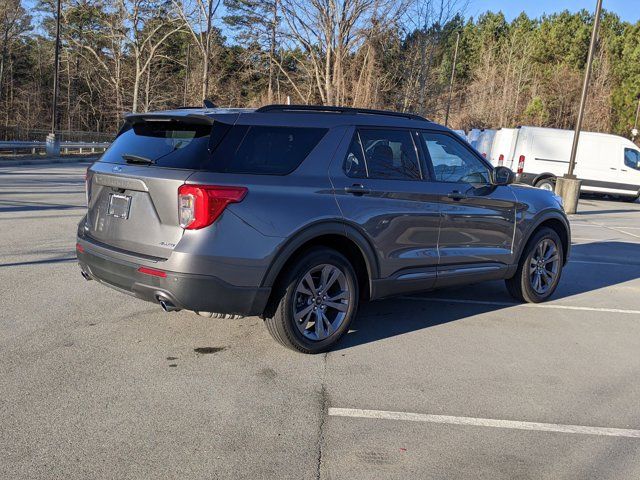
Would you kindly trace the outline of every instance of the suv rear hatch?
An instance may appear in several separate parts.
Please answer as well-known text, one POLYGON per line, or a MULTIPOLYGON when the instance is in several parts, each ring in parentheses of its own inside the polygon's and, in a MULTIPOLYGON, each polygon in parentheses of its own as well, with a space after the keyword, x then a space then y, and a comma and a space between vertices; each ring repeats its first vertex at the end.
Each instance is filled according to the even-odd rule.
POLYGON ((167 259, 183 234, 178 217, 178 189, 209 155, 211 144, 217 135, 211 135, 213 119, 202 115, 188 115, 150 114, 128 116, 125 124, 112 145, 87 173, 87 187, 88 209, 85 228, 85 234, 103 244, 134 254, 161 259, 167 259))

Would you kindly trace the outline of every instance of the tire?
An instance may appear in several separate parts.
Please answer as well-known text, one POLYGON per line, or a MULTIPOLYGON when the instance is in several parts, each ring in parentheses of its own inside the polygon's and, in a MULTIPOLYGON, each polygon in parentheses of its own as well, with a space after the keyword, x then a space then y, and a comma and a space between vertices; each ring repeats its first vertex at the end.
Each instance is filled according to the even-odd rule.
POLYGON ((316 247, 305 252, 285 271, 274 292, 275 311, 272 316, 265 318, 266 327, 273 338, 283 346, 307 354, 315 354, 327 351, 347 332, 350 324, 357 312, 359 295, 357 277, 354 269, 350 262, 339 252, 325 247, 316 247), (325 284, 331 281, 328 291, 324 291, 325 284), (311 288, 308 281, 312 282, 311 288))
POLYGON ((553 192, 555 191, 555 182, 554 178, 550 177, 548 178, 544 178, 540 180, 535 183, 535 187, 545 190, 553 192))
POLYGON ((552 295, 557 287, 562 273, 564 253, 562 243, 558 235, 554 230, 544 227, 534 233, 527 243, 520 259, 515 275, 511 278, 506 280, 506 286, 511 296, 519 301, 530 303, 538 303, 544 301, 552 295), (558 257, 554 263, 544 259, 551 244, 555 249, 555 254, 549 254, 549 258, 558 257), (543 249, 541 262, 535 261, 541 256, 539 248, 543 249), (536 277, 541 277, 538 284, 536 277), (546 275, 541 269, 546 270, 546 275))

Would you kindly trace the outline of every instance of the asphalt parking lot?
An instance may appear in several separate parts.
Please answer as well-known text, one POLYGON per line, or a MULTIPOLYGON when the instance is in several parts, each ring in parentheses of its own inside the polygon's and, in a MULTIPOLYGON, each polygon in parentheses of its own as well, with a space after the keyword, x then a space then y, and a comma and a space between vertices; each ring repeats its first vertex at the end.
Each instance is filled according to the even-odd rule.
POLYGON ((537 306, 513 304, 501 281, 366 304, 350 332, 332 353, 308 357, 283 349, 272 340, 258 318, 213 321, 188 312, 165 313, 159 308, 82 279, 74 259, 75 228, 84 211, 84 164, 0 167, 0 478, 197 478, 306 479, 405 478, 558 478, 631 479, 640 477, 640 205, 592 198, 581 199, 580 214, 572 216, 573 254, 553 301, 537 306))

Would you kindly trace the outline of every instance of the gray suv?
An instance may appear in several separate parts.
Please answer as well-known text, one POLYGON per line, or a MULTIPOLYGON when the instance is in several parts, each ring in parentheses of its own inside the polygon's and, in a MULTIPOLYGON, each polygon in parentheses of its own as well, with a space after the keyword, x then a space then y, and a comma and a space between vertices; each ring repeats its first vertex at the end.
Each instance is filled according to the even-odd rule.
POLYGON ((273 105, 256 109, 189 109, 130 115, 112 145, 86 172, 88 212, 78 226, 76 251, 83 276, 170 310, 187 309, 209 316, 257 315, 263 318, 271 335, 281 344, 307 354, 327 351, 348 329, 360 302, 442 287, 505 278, 509 293, 520 301, 539 302, 548 298, 557 286, 571 246, 569 225, 558 197, 544 190, 512 184, 514 174, 504 166, 495 168, 452 131, 416 115, 350 108, 273 105))

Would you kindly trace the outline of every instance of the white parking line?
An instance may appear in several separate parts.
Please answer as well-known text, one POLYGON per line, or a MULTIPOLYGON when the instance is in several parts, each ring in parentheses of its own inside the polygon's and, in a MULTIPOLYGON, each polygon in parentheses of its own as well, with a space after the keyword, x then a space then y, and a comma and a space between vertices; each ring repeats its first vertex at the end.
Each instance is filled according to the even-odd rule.
POLYGON ((512 429, 589 435, 612 436, 617 437, 636 438, 640 439, 640 430, 572 425, 555 424, 506 420, 453 416, 386 411, 343 408, 331 408, 328 409, 328 416, 408 421, 458 425, 512 429))
POLYGON ((472 304, 496 306, 533 308, 550 309, 559 309, 581 311, 590 311, 608 313, 616 313, 640 315, 640 310, 633 310, 609 308, 572 306, 553 304, 542 304, 524 303, 520 304, 508 302, 491 301, 487 301, 467 299, 458 299, 431 297, 414 297, 404 296, 399 298, 406 300, 447 303, 468 304, 472 304))
POLYGON ((586 264, 607 265, 612 266, 636 266, 640 267, 639 265, 632 264, 628 263, 614 262, 589 261, 583 260, 576 260, 570 259, 569 262, 571 264, 575 263, 586 264))

